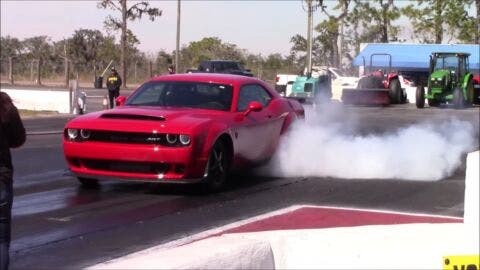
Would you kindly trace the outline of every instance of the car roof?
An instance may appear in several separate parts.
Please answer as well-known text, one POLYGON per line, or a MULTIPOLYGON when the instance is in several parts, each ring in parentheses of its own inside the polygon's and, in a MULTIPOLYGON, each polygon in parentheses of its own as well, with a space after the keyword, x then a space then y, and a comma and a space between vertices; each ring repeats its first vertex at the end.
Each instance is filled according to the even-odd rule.
POLYGON ((246 76, 229 74, 209 73, 183 73, 181 74, 163 75, 152 78, 150 81, 180 81, 203 82, 212 83, 231 84, 235 84, 239 83, 239 84, 251 82, 259 83, 263 83, 262 81, 256 78, 246 76))

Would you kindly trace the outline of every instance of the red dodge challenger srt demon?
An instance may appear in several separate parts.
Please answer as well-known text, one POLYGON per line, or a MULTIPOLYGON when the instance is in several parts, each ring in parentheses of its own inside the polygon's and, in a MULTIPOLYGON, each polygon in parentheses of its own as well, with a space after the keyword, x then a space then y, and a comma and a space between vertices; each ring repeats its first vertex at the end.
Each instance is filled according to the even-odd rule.
POLYGON ((304 118, 304 109, 297 101, 285 99, 264 82, 255 78, 236 75, 195 73, 197 74, 180 74, 155 77, 143 84, 127 98, 121 96, 117 98, 117 108, 91 113, 75 118, 65 125, 63 140, 64 154, 70 169, 84 186, 96 186, 99 179, 119 179, 150 182, 181 183, 191 183, 203 181, 206 187, 212 191, 220 190, 224 185, 230 170, 258 164, 272 157, 278 145, 280 136, 287 131, 294 120, 304 118))

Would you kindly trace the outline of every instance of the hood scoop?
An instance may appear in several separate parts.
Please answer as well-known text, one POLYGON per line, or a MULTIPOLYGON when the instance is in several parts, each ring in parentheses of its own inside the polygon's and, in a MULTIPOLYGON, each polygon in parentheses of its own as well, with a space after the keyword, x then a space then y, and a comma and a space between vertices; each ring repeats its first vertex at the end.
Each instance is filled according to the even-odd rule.
POLYGON ((132 114, 109 113, 106 113, 101 115, 101 118, 114 119, 120 119, 139 120, 158 121, 165 121, 166 119, 165 117, 161 116, 140 115, 132 114))

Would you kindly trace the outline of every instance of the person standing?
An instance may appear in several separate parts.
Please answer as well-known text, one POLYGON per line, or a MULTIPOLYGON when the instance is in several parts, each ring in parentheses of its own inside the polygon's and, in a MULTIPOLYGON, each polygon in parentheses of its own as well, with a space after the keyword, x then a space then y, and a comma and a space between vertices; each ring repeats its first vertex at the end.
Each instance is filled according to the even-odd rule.
POLYGON ((11 99, 5 92, 0 92, 0 270, 7 270, 9 263, 9 252, 11 233, 11 213, 13 198, 13 169, 10 148, 15 148, 20 146, 26 141, 26 132, 17 109, 13 104, 11 99))
POLYGON ((120 91, 120 87, 122 84, 122 80, 118 73, 114 67, 112 67, 111 71, 111 75, 107 78, 106 87, 107 85, 109 99, 110 105, 110 109, 114 107, 115 101, 115 100, 119 95, 120 91))
POLYGON ((176 74, 175 69, 173 65, 169 65, 168 68, 168 73, 171 74, 175 74, 175 72, 176 74))

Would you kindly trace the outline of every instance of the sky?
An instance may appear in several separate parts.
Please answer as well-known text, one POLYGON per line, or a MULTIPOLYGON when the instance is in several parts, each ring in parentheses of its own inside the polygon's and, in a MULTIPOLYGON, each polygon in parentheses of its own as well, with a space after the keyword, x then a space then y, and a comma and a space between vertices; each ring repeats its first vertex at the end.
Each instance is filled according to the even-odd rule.
MULTIPOLYGON (((229 1, 181 0, 181 32, 180 43, 186 45, 190 42, 199 40, 205 37, 217 37, 226 42, 236 44, 239 48, 246 49, 252 53, 266 55, 273 53, 288 54, 291 47, 290 38, 298 33, 306 37, 307 19, 301 0, 265 0, 261 1, 249 0, 229 1)), ((108 15, 119 16, 114 11, 96 8, 98 1, 91 0, 77 1, 73 0, 65 1, 46 1, 38 0, 32 1, 0 0, 1 18, 1 36, 10 36, 22 39, 39 35, 46 35, 57 41, 72 36, 73 31, 81 28, 88 29, 98 29, 105 33, 103 22, 108 15)), ((129 27, 141 42, 138 47, 142 52, 153 53, 163 50, 170 52, 175 49, 177 0, 149 1, 151 6, 161 9, 163 14, 153 22, 146 17, 134 22, 129 22, 129 27)), ((327 18, 318 10, 314 15, 314 25, 327 18)), ((327 1, 327 6, 333 6, 334 1, 327 1)), ((131 1, 128 6, 139 1, 131 1)))

